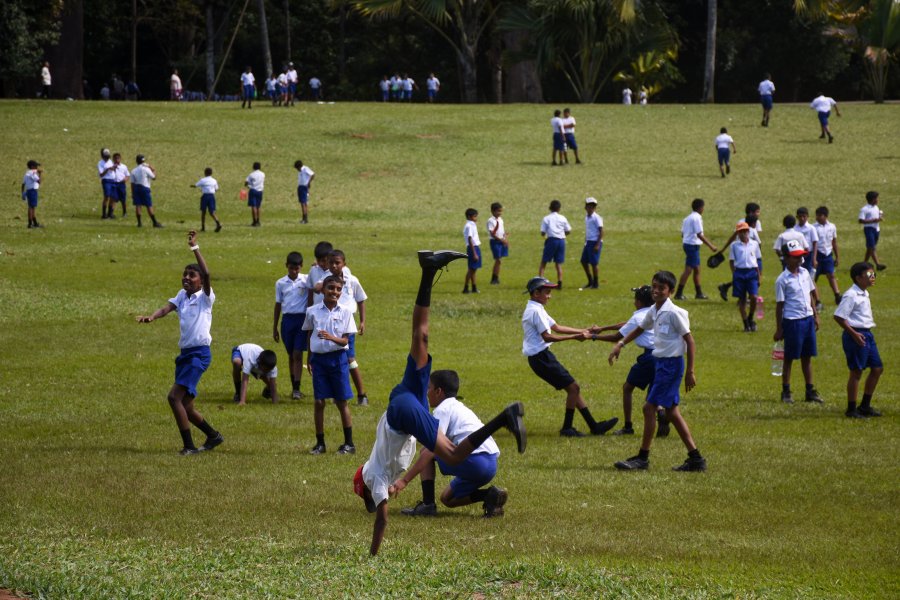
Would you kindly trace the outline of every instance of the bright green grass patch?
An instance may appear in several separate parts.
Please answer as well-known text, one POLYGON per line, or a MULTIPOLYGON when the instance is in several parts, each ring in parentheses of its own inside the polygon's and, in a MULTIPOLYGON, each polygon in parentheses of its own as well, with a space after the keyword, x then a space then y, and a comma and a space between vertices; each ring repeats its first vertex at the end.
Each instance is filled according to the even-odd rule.
MULTIPOLYGON (((0 585, 47 597, 367 597, 394 596, 524 597, 896 597, 900 595, 898 389, 894 374, 898 345, 896 208, 900 111, 897 106, 848 105, 834 122, 835 144, 820 143, 815 115, 806 106, 777 106, 769 129, 760 128, 758 106, 577 106, 582 166, 550 169, 548 106, 303 105, 292 111, 224 105, 2 102, 0 120, 12 131, 0 141, 0 174, 8 192, 0 200, 0 419, 4 434, 0 464, 0 585), (636 452, 636 438, 559 439, 563 397, 535 378, 521 354, 522 288, 539 264, 539 221, 555 196, 574 226, 562 292, 555 293, 548 310, 561 324, 615 323, 631 315, 630 287, 647 282, 655 269, 682 270, 679 226, 695 196, 707 199, 706 233, 722 243, 750 199, 763 204, 766 314, 756 335, 743 335, 734 303, 686 301, 698 347, 698 387, 684 398, 684 413, 711 470, 689 477, 668 470, 685 458, 677 437, 656 441, 648 473, 618 474, 611 464, 636 452), (442 511, 437 519, 408 522, 398 512, 419 499, 417 483, 393 503, 387 539, 377 560, 366 556, 373 522, 351 491, 351 477, 372 446, 375 426, 405 360, 420 248, 461 248, 465 207, 479 208, 481 231, 493 200, 503 202, 512 247, 498 286, 488 286, 490 259, 480 273, 481 295, 460 296, 464 268, 453 264, 433 294, 431 342, 435 368, 456 368, 467 404, 486 418, 514 399, 526 402, 529 448, 521 457, 508 433, 496 436, 503 452, 497 482, 511 491, 506 518, 483 522, 476 507, 442 511), (251 388, 251 404, 240 409, 231 403, 230 348, 246 341, 271 347, 273 288, 288 250, 301 250, 310 266, 314 244, 323 238, 343 249, 369 295, 367 333, 357 341, 371 407, 353 410, 357 457, 307 456, 314 439, 310 400, 269 405, 251 388), (887 265, 872 293, 879 345, 886 367, 874 404, 886 412, 878 421, 850 422, 842 417, 847 372, 828 292, 814 370, 826 406, 782 405, 778 380, 769 375, 775 263, 770 247, 785 213, 826 203, 839 230, 842 289, 847 287, 847 269, 865 252, 856 216, 868 189, 879 189, 886 217, 878 253, 887 265), (200 409, 227 442, 211 454, 185 459, 174 454, 180 443, 165 400, 177 347, 177 318, 139 326, 133 319, 164 304, 179 289, 181 269, 190 260, 185 231, 199 225, 196 181, 210 165, 220 183, 219 210, 225 229, 200 236, 217 296, 212 327, 214 362, 201 383, 200 409), (152 192, 164 230, 135 229, 133 218, 100 221, 96 161, 101 146, 122 152, 129 167, 141 152, 160 172, 152 192), (597 196, 606 227, 599 292, 579 292, 583 197, 597 196), (18 186, 28 158, 42 161, 47 176, 37 214, 47 229, 28 232, 18 186), (256 159, 267 173, 261 228, 253 230, 237 192, 256 159), (310 225, 300 226, 293 163, 298 157, 315 170, 310 225), (726 125, 739 148, 728 180, 719 179, 712 139, 726 125)), ((615 368, 606 364, 609 345, 564 343, 553 349, 578 379, 595 417, 621 416, 621 386, 636 351, 629 348, 615 368)), ((330 452, 341 442, 337 411, 327 410, 326 434, 330 452)), ((725 267, 703 273, 707 295, 728 278, 725 267)), ((284 363, 280 389, 289 389, 284 363)))

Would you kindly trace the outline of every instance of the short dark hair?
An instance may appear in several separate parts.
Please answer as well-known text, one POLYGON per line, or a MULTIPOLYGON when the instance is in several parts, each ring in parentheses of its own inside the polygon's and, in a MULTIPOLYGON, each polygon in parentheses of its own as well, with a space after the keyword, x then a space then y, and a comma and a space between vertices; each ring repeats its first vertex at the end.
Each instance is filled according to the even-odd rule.
POLYGON ((346 258, 345 254, 342 250, 338 249, 333 249, 328 253, 328 257, 331 258, 338 257, 342 258, 346 263, 346 258))
POLYGON ((431 373, 430 380, 435 389, 441 389, 444 393, 445 397, 455 397, 459 389, 459 377, 457 372, 452 370, 438 370, 431 373))
POLYGON ((261 371, 271 371, 277 365, 277 356, 275 352, 271 350, 263 350, 259 355, 257 364, 261 371))
POLYGON ((338 283, 342 288, 344 284, 344 281, 342 277, 332 274, 324 278, 322 282, 322 287, 323 291, 330 283, 338 283))
POLYGON ((633 289, 635 299, 639 301, 643 306, 649 306, 653 304, 652 293, 652 287, 648 285, 644 285, 633 289))
POLYGON ((805 207, 802 206, 798 208, 796 212, 797 216, 804 215, 809 215, 809 210, 805 207))
POLYGON ((211 167, 207 167, 206 169, 205 167, 204 174, 206 176, 210 176, 213 174, 213 170, 211 167))
POLYGON ((793 228, 796 224, 796 218, 792 215, 789 214, 784 217, 783 221, 783 225, 786 229, 793 228))
POLYGON ((817 208, 816 207, 815 214, 818 215, 823 215, 826 217, 830 216, 829 215, 829 209, 825 206, 821 206, 817 208))
POLYGON ((760 210, 760 204, 753 202, 748 202, 745 206, 745 214, 749 215, 750 214, 760 210))
POLYGON ((723 127, 720 129, 720 133, 722 134, 726 134, 727 132, 727 128, 723 127))
POLYGON ((552 212, 558 212, 561 208, 561 203, 559 200, 555 199, 553 200, 552 200, 549 206, 549 210, 552 212))
POLYGON ((868 191, 866 194, 866 201, 871 204, 872 201, 878 199, 879 195, 880 194, 876 191, 868 191))
POLYGON ((490 207, 490 209, 492 212, 503 208, 503 205, 499 202, 493 202, 490 207))
POLYGON ((705 206, 705 202, 702 198, 697 198, 692 201, 691 206, 692 210, 695 211, 705 206))
POLYGON ((255 170, 260 170, 261 168, 261 163, 259 162, 254 162, 252 168, 255 170))
POLYGON ((287 256, 286 263, 290 265, 294 265, 301 266, 303 265, 303 257, 301 253, 296 251, 291 251, 287 256))
POLYGON ((300 169, 303 167, 303 164, 301 160, 297 160, 294 164, 294 168, 299 170, 300 169))
POLYGON ((325 241, 321 241, 316 244, 314 251, 314 255, 317 260, 326 257, 330 253, 334 246, 329 242, 325 241))
POLYGON ((554 110, 554 116, 560 116, 561 112, 561 111, 557 109, 558 110, 554 110))
POLYGON ((668 286, 669 290, 674 290, 676 285, 676 280, 675 276, 672 272, 664 270, 656 272, 653 276, 652 280, 666 285, 668 286))
POLYGON ((756 225, 758 221, 758 217, 756 215, 750 214, 745 219, 745 221, 750 228, 755 228, 756 225))
POLYGON ((467 210, 466 208, 465 215, 467 219, 469 219, 474 216, 478 215, 478 211, 476 209, 472 208, 468 208, 467 210))
POLYGON ((851 266, 850 273, 851 279, 855 281, 857 277, 863 275, 866 271, 874 269, 873 265, 867 262, 857 262, 851 266))

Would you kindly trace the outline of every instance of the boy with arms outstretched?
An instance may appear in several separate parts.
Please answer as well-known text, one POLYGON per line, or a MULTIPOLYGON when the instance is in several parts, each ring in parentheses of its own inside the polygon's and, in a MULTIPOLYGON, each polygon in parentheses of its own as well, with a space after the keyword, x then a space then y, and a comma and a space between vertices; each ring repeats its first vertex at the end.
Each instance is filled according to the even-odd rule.
POLYGON ((492 420, 456 445, 440 430, 438 421, 428 411, 427 389, 431 371, 431 357, 428 352, 429 314, 433 281, 437 272, 453 260, 466 258, 465 254, 449 251, 436 252, 420 251, 419 258, 422 274, 412 318, 412 333, 410 350, 403 379, 391 392, 388 408, 378 422, 375 441, 370 458, 354 475, 354 492, 362 498, 368 511, 376 514, 370 553, 376 555, 384 538, 387 523, 389 498, 405 485, 397 478, 410 466, 415 450, 414 438, 448 465, 459 465, 494 433, 505 426, 516 437, 518 452, 523 453, 526 447, 526 432, 523 421, 524 408, 521 402, 511 404, 492 420))
POLYGON ((175 381, 168 395, 168 401, 172 410, 183 441, 182 455, 192 455, 205 450, 212 450, 224 441, 222 435, 212 427, 194 407, 198 383, 211 361, 210 346, 211 342, 210 327, 215 294, 211 288, 209 271, 197 242, 197 231, 191 230, 188 236, 188 244, 198 262, 185 266, 182 278, 182 290, 164 306, 148 316, 139 316, 135 319, 140 323, 150 323, 174 311, 179 315, 181 354, 176 358, 175 381), (207 436, 203 445, 199 449, 194 446, 190 429, 191 423, 207 436))

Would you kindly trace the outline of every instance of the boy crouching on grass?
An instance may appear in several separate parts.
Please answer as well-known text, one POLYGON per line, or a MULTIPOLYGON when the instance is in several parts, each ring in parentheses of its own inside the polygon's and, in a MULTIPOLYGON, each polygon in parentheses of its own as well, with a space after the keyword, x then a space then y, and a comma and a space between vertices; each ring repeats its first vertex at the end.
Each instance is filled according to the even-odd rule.
POLYGON ((248 383, 251 376, 264 382, 266 386, 262 394, 264 398, 271 398, 273 403, 278 403, 278 397, 276 384, 277 370, 276 364, 277 356, 273 350, 266 350, 255 344, 248 343, 235 346, 232 351, 233 379, 235 389, 234 402, 240 405, 246 405, 248 383))
POLYGON ((850 418, 865 418, 882 416, 879 411, 871 407, 871 399, 883 370, 883 366, 875 340, 871 330, 875 327, 868 289, 875 284, 876 276, 875 266, 867 262, 859 262, 851 267, 850 274, 854 284, 843 296, 841 302, 834 315, 835 321, 843 328, 842 343, 850 373, 847 385, 848 401, 846 416, 850 418), (862 372, 867 367, 870 371, 865 383, 863 398, 861 404, 857 407, 858 390, 862 372))
POLYGON ((692 335, 687 311, 674 305, 669 298, 676 284, 675 275, 668 271, 659 271, 653 276, 651 289, 654 304, 644 316, 642 322, 623 339, 617 342, 609 356, 610 366, 617 359, 622 348, 631 341, 637 338, 646 330, 654 330, 654 356, 656 360, 654 380, 643 408, 644 418, 644 428, 642 442, 638 455, 614 464, 618 470, 646 470, 649 466, 649 454, 655 428, 654 418, 658 405, 665 408, 667 418, 678 433, 688 450, 688 458, 682 465, 672 468, 676 471, 705 471, 707 467, 706 460, 701 455, 679 410, 680 395, 679 388, 683 378, 685 382, 685 391, 689 392, 696 384, 694 369, 695 345, 692 335))
POLYGON ((451 261, 466 258, 465 254, 449 251, 436 252, 419 251, 419 261, 422 271, 420 284, 413 311, 411 344, 402 381, 391 391, 388 407, 378 422, 375 442, 369 460, 357 470, 353 478, 354 492, 362 498, 369 513, 376 513, 370 550, 371 555, 377 554, 385 534, 388 514, 388 500, 404 486, 397 478, 410 466, 415 450, 415 439, 442 461, 451 466, 460 465, 495 432, 505 427, 515 436, 519 453, 525 452, 527 438, 523 420, 524 408, 521 402, 512 403, 485 425, 471 433, 457 445, 441 431, 438 420, 429 413, 427 393, 430 379, 432 359, 428 352, 429 317, 432 288, 435 274, 451 261))
POLYGON ((192 230, 188 236, 188 244, 198 262, 185 266, 182 278, 182 290, 164 306, 148 316, 139 316, 135 319, 140 323, 150 323, 174 311, 178 313, 180 325, 180 355, 176 358, 175 381, 168 395, 168 401, 172 410, 183 441, 182 455, 192 455, 205 450, 212 450, 224 441, 222 435, 212 427, 194 407, 194 403, 200 378, 211 362, 211 337, 210 332, 212 311, 215 295, 210 285, 210 277, 208 269, 197 242, 197 232, 192 230), (206 435, 206 441, 199 449, 194 446, 190 429, 191 423, 206 435))

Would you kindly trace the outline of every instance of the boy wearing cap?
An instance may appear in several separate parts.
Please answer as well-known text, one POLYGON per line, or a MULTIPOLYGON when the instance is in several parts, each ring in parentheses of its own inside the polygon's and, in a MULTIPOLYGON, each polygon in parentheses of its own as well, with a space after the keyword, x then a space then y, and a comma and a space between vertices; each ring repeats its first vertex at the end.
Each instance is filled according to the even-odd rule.
POLYGON ((616 417, 599 423, 595 421, 581 394, 580 386, 549 349, 552 343, 573 340, 582 341, 591 339, 597 340, 597 334, 586 328, 576 328, 560 325, 550 317, 545 308, 556 285, 541 276, 528 280, 526 291, 530 296, 522 317, 523 336, 523 351, 533 372, 557 390, 565 390, 567 395, 566 399, 564 419, 560 434, 564 437, 585 437, 573 425, 574 411, 578 409, 593 435, 603 435, 619 421, 616 417))
POLYGON ((35 213, 38 202, 38 192, 42 179, 42 171, 40 163, 34 160, 29 160, 27 163, 27 169, 24 175, 21 187, 21 194, 22 200, 27 202, 28 229, 44 227, 37 222, 35 213))
POLYGON ((585 289, 598 289, 598 267, 603 241, 603 218, 596 213, 597 201, 593 196, 585 199, 585 244, 582 252, 581 261, 582 266, 588 279, 585 289))
POLYGON ((539 268, 538 275, 542 278, 547 262, 555 262, 557 277, 557 287, 562 290, 562 265, 565 261, 566 238, 571 232, 571 226, 566 217, 560 214, 561 204, 559 200, 553 199, 549 206, 550 213, 543 218, 541 225, 541 236, 546 238, 544 245, 541 262, 539 268))
POLYGON ((487 231, 489 235, 490 246, 494 261, 492 274, 491 285, 500 285, 499 276, 503 257, 508 257, 509 253, 508 248, 508 237, 502 215, 503 213, 503 208, 502 204, 498 202, 491 203, 491 216, 487 222, 487 231))
POLYGON ((721 177, 725 178, 726 174, 730 174, 730 157, 732 152, 736 155, 736 147, 733 138, 727 133, 727 128, 722 127, 719 134, 715 139, 715 145, 717 152, 719 166, 721 177))
POLYGON ((205 223, 207 211, 216 223, 215 233, 221 232, 222 226, 216 214, 216 201, 215 194, 219 187, 217 181, 212 176, 213 172, 212 168, 208 167, 204 171, 204 177, 191 186, 201 190, 200 211, 201 209, 201 231, 205 231, 205 223))
POLYGON ((875 327, 868 289, 875 284, 876 273, 872 265, 864 261, 852 265, 850 272, 854 284, 844 295, 839 306, 834 315, 835 321, 843 328, 842 343, 850 373, 847 386, 848 400, 846 416, 852 418, 880 417, 882 413, 871 407, 871 399, 883 370, 883 366, 874 337, 870 330, 875 327), (857 407, 858 390, 862 372, 866 368, 870 369, 865 385, 862 403, 857 407))
POLYGON ((683 293, 688 277, 692 274, 697 299, 709 299, 701 290, 700 265, 700 247, 703 243, 708 246, 714 254, 719 250, 704 236, 702 216, 705 205, 704 200, 697 198, 692 201, 692 211, 682 222, 682 230, 683 249, 686 255, 685 268, 679 280, 675 299, 680 300, 686 299, 683 293))
POLYGON ((696 384, 694 369, 695 343, 691 333, 688 312, 672 303, 669 297, 675 284, 675 275, 667 271, 658 271, 652 278, 651 293, 654 304, 644 315, 640 324, 615 345, 608 358, 609 364, 613 365, 618 358, 621 350, 627 343, 640 337, 644 332, 652 329, 654 333, 654 346, 653 355, 656 359, 654 378, 643 407, 644 427, 641 446, 637 455, 613 464, 618 470, 645 470, 649 468, 649 455, 654 433, 654 415, 659 407, 663 407, 668 420, 675 428, 688 451, 688 458, 682 465, 672 468, 676 471, 706 471, 707 465, 694 442, 687 424, 679 410, 681 380, 685 381, 685 391, 689 392, 696 384))
POLYGON ((388 408, 378 422, 375 442, 369 460, 358 469, 354 477, 354 492, 362 498, 368 511, 376 514, 370 551, 372 555, 377 554, 385 534, 388 514, 388 498, 405 488, 405 482, 398 478, 409 466, 415 451, 415 439, 448 465, 459 465, 494 433, 504 427, 514 434, 520 454, 525 451, 527 439, 523 420, 524 408, 521 402, 511 404, 487 424, 470 434, 457 445, 440 430, 439 421, 429 413, 427 394, 430 385, 431 357, 428 352, 428 340, 431 293, 435 274, 452 261, 465 258, 465 254, 449 251, 436 252, 420 251, 419 258, 422 274, 413 312, 411 344, 403 379, 391 392, 388 408))
POLYGON ((800 359, 806 387, 805 398, 806 402, 824 403, 813 385, 811 358, 817 355, 816 332, 819 326, 818 315, 814 309, 815 303, 814 285, 809 273, 806 269, 801 268, 801 263, 807 252, 799 240, 790 240, 782 247, 782 254, 785 265, 785 269, 777 279, 775 284, 776 304, 776 330, 773 338, 776 342, 784 340, 784 360, 782 376, 782 402, 793 403, 790 385, 793 361, 800 359))
POLYGON ((836 229, 835 225, 828 220, 829 210, 826 206, 820 206, 815 210, 816 221, 814 225, 819 241, 817 248, 817 266, 815 280, 821 275, 825 275, 834 294, 835 302, 838 306, 841 302, 841 295, 835 273, 835 268, 839 263, 839 250, 836 229))
POLYGON ((138 154, 135 161, 137 165, 131 173, 131 179, 132 199, 137 220, 137 226, 142 228, 142 220, 141 207, 145 206, 155 228, 161 228, 164 226, 157 221, 153 207, 150 184, 152 180, 156 178, 156 173, 152 166, 146 163, 144 155, 138 154))
POLYGON ((471 282, 471 293, 478 293, 476 280, 477 270, 481 268, 482 262, 480 243, 477 227, 478 210, 469 207, 465 212, 466 221, 463 231, 463 236, 466 244, 467 264, 467 269, 464 284, 463 294, 470 294, 469 286, 471 282))
POLYGON ((757 326, 754 317, 761 274, 759 267, 761 256, 759 244, 750 238, 750 227, 748 223, 742 222, 736 225, 736 232, 738 236, 738 241, 731 245, 729 251, 729 263, 732 273, 732 296, 736 298, 739 312, 741 316, 745 332, 757 332, 757 326), (749 309, 746 303, 749 296, 749 309))
MULTIPOLYGON (((754 202, 750 202, 745 205, 745 217, 741 218, 737 223, 746 222, 750 226, 749 233, 750 240, 755 240, 761 246, 761 240, 759 235, 762 231, 762 227, 759 219, 761 209, 760 205, 754 202)), ((732 285, 730 281, 718 286, 719 293, 723 301, 728 301, 728 291, 732 285)), ((737 231, 735 230, 723 245, 722 251, 729 247, 737 238, 737 231)), ((759 262, 760 274, 762 271, 762 260, 760 257, 759 262)))
POLYGON ((858 222, 863 225, 863 230, 865 237, 866 251, 864 261, 868 261, 871 259, 878 271, 884 270, 887 267, 879 261, 876 250, 880 235, 880 223, 883 219, 883 212, 878 208, 879 198, 879 193, 876 191, 868 191, 865 196, 867 204, 861 208, 858 218, 858 222))
POLYGON ((798 242, 804 249, 809 250, 808 241, 805 235, 795 230, 796 219, 793 215, 787 214, 783 219, 783 225, 785 229, 776 239, 773 248, 780 261, 784 269, 785 264, 784 257, 782 253, 782 249, 789 241, 794 240, 798 242))

